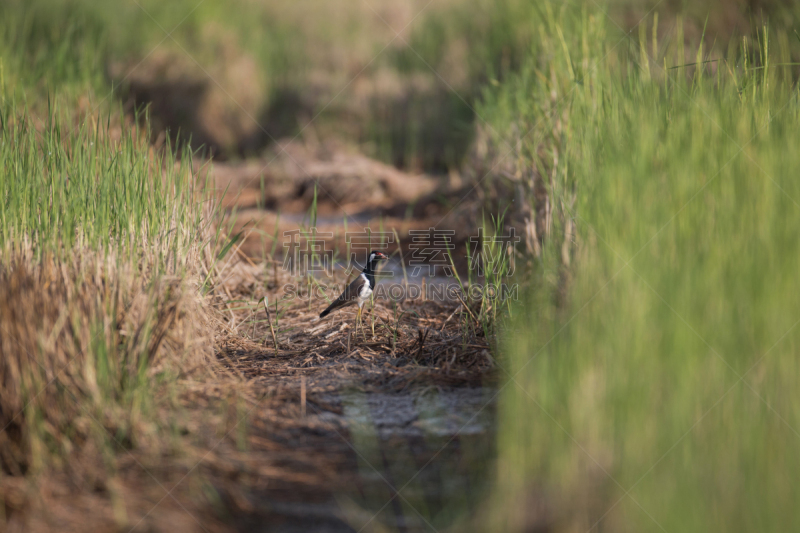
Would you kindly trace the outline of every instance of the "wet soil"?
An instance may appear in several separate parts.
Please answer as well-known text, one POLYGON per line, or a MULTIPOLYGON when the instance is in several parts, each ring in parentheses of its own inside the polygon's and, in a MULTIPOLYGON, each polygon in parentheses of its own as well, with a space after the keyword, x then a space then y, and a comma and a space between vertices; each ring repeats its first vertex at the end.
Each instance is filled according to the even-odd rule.
MULTIPOLYGON (((474 508, 484 496, 493 449, 493 415, 495 406, 488 387, 448 387, 432 389, 415 386, 403 392, 365 392, 355 388, 337 393, 326 394, 307 404, 306 422, 295 429, 285 444, 323 458, 324 466, 317 464, 315 471, 327 470, 325 477, 314 484, 281 480, 247 496, 248 513, 237 512, 234 524, 239 530, 273 532, 327 531, 338 532, 365 531, 427 531, 447 528, 474 508)), ((308 468, 300 460, 292 466, 298 469, 308 468)))

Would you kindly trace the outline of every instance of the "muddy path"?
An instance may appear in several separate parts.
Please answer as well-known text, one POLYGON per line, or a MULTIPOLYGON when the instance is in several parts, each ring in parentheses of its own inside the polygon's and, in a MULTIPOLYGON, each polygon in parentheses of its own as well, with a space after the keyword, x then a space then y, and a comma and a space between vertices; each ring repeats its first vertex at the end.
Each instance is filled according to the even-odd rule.
MULTIPOLYGON (((230 330, 218 347, 218 358, 226 370, 247 384, 249 395, 258 399, 249 404, 247 430, 239 447, 248 453, 230 452, 228 468, 214 468, 211 476, 235 528, 242 531, 440 531, 453 526, 478 506, 487 489, 494 450, 496 374, 489 343, 461 300, 427 297, 423 285, 417 298, 378 299, 364 319, 364 328, 355 334, 355 309, 346 309, 320 321, 317 315, 327 302, 308 282, 283 270, 281 257, 258 260, 259 239, 252 237, 238 247, 235 263, 225 271, 218 304, 230 330), (293 299, 285 298, 287 284, 292 286, 293 299), (263 306, 262 298, 271 304, 269 316, 263 306)), ((373 191, 359 200, 318 198, 319 209, 334 231, 339 216, 363 221, 367 228, 374 220, 368 214, 377 212, 386 227, 407 235, 408 229, 425 229, 448 213, 448 204, 434 198, 444 192, 455 195, 449 185, 428 177, 407 175, 357 155, 334 155, 320 162, 318 153, 295 151, 293 166, 316 169, 322 183, 351 184, 351 189, 373 191), (404 210, 411 216, 390 216, 404 210)), ((308 175, 265 172, 253 179, 262 161, 214 166, 214 180, 227 206, 260 217, 260 227, 266 235, 295 229, 308 206, 308 175), (279 219, 273 210, 277 204, 285 208, 279 219)), ((325 286, 340 287, 349 278, 338 270, 323 280, 325 286)))

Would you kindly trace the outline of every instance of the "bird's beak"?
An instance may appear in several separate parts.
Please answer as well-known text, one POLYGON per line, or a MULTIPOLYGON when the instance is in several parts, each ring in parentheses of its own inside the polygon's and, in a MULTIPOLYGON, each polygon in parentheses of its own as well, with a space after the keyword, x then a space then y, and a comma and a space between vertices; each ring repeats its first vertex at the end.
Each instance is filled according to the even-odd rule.
POLYGON ((388 256, 382 253, 376 253, 376 258, 383 260, 388 260, 388 256))

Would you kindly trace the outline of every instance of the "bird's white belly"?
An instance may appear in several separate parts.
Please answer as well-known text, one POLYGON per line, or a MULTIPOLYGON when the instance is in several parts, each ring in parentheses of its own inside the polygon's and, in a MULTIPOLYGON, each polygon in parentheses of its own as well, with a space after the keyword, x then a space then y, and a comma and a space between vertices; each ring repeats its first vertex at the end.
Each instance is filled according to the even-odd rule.
POLYGON ((369 300, 373 292, 369 285, 368 280, 367 282, 366 277, 362 273, 362 277, 364 277, 366 283, 361 287, 357 296, 358 298, 358 306, 361 307, 365 302, 369 300))

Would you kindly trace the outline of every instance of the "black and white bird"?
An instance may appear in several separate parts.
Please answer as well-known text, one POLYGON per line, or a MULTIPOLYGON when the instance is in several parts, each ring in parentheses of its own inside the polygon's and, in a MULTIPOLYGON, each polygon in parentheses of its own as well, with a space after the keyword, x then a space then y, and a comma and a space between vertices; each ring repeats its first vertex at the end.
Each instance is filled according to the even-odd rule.
POLYGON ((356 328, 360 319, 364 304, 369 300, 376 286, 375 273, 375 269, 379 261, 389 259, 383 252, 373 251, 369 255, 367 263, 361 274, 352 281, 338 298, 332 302, 330 306, 322 312, 319 316, 323 318, 333 311, 345 307, 355 304, 358 305, 358 310, 356 328))

